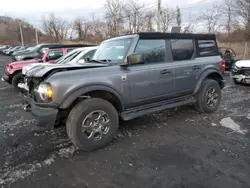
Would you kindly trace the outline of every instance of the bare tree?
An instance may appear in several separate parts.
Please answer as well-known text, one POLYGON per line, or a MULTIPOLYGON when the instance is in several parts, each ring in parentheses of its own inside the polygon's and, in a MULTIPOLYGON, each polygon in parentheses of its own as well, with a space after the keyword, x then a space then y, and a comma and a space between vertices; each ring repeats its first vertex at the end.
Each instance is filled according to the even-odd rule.
MULTIPOLYGON (((143 14, 141 10, 144 8, 144 5, 137 2, 137 0, 130 0, 128 3, 123 6, 124 8, 124 17, 127 18, 128 25, 128 29, 129 33, 133 33, 137 32, 141 29, 140 26, 142 26, 143 18, 143 14)), ((147 11, 148 17, 149 15, 147 11)))
POLYGON ((227 17, 227 21, 226 26, 228 37, 231 32, 232 17, 232 0, 225 0, 225 5, 227 17))
POLYGON ((245 29, 245 34, 248 40, 250 37, 250 5, 250 0, 234 0, 231 2, 232 10, 235 14, 238 20, 244 25, 245 29))
POLYGON ((44 16, 42 20, 42 28, 45 33, 49 36, 53 38, 54 40, 58 42, 58 41, 65 40, 67 38, 69 30, 71 26, 67 21, 62 19, 58 17, 55 17, 52 13, 48 18, 44 16))
POLYGON ((108 31, 107 24, 103 21, 99 20, 101 19, 96 19, 95 14, 96 13, 92 13, 92 15, 91 13, 92 19, 90 23, 91 25, 89 33, 93 36, 96 36, 97 37, 97 41, 100 41, 106 38, 107 36, 108 31))
POLYGON ((84 40, 88 34, 89 31, 91 26, 91 22, 83 18, 79 18, 75 20, 74 23, 74 29, 76 30, 78 37, 79 40, 84 40))
POLYGON ((162 30, 163 32, 167 32, 171 26, 172 25, 175 23, 176 15, 176 14, 175 10, 165 7, 167 8, 162 8, 161 11, 161 24, 162 30))
POLYGON ((121 32, 122 25, 123 19, 122 11, 123 5, 121 0, 106 0, 105 6, 106 10, 106 16, 105 14, 106 19, 106 23, 108 28, 108 36, 113 37, 119 35, 121 32))
POLYGON ((205 9, 205 10, 202 15, 201 18, 202 21, 206 21, 205 22, 207 29, 208 32, 211 33, 217 32, 220 27, 222 26, 220 22, 221 14, 222 14, 220 10, 220 7, 215 5, 214 7, 213 5, 213 7, 209 9, 205 9))
POLYGON ((143 25, 143 30, 146 31, 155 31, 153 27, 155 18, 156 18, 156 12, 154 11, 149 11, 145 12, 143 17, 142 20, 144 24, 143 25))
POLYGON ((181 19, 181 14, 180 9, 177 5, 176 12, 176 20, 177 26, 179 26, 180 27, 182 22, 181 19))
POLYGON ((189 17, 188 22, 184 24, 181 25, 183 25, 182 27, 184 28, 183 33, 193 33, 195 29, 195 26, 198 21, 198 19, 194 16, 190 14, 189 17))

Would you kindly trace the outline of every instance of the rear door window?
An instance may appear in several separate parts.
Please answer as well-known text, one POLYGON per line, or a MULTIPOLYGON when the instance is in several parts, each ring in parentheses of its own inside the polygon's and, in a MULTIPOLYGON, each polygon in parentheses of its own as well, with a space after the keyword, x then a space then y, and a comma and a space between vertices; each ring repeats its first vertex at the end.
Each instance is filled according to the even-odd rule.
POLYGON ((192 59, 194 52, 194 47, 193 40, 191 39, 172 39, 171 42, 171 46, 172 50, 173 60, 176 61, 188 60, 192 59))
POLYGON ((199 40, 197 41, 199 56, 211 56, 218 55, 219 53, 216 42, 215 40, 199 40))

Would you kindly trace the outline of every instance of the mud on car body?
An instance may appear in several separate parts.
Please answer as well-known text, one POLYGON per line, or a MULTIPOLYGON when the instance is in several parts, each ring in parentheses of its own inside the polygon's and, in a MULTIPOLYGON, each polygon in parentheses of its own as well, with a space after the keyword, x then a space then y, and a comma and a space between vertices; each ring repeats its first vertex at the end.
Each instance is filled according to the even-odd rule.
POLYGON ((105 146, 115 137, 119 124, 119 117, 124 120, 129 120, 161 110, 174 108, 182 105, 193 104, 198 111, 210 113, 215 111, 219 105, 221 97, 221 89, 225 86, 225 82, 222 76, 222 60, 217 45, 215 35, 191 34, 147 33, 139 33, 131 35, 123 36, 106 40, 101 43, 93 57, 89 62, 80 67, 71 66, 67 67, 44 67, 26 75, 27 94, 23 96, 27 103, 24 108, 39 118, 38 125, 48 128, 53 128, 56 123, 65 122, 68 135, 72 142, 78 147, 83 150, 88 151, 96 150, 105 146), (209 42, 211 48, 206 48, 209 42))

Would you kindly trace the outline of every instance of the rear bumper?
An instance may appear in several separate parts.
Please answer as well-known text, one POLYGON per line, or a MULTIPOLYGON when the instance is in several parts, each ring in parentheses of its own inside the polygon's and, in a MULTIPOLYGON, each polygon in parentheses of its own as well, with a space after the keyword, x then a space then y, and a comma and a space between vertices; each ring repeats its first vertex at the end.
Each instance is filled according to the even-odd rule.
POLYGON ((35 103, 33 99, 28 96, 24 95, 25 94, 20 93, 20 96, 24 99, 26 103, 25 108, 26 111, 31 111, 32 114, 38 119, 37 126, 40 126, 49 129, 53 129, 57 118, 58 110, 58 109, 48 107, 40 107, 39 105, 35 103))

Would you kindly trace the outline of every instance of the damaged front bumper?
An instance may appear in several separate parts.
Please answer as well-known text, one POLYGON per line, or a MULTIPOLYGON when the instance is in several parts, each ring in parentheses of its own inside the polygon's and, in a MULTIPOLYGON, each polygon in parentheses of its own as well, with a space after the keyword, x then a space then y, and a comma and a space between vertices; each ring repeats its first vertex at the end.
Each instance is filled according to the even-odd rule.
POLYGON ((230 76, 231 78, 238 82, 250 84, 250 68, 245 68, 247 67, 241 68, 237 67, 237 68, 235 67, 234 66, 230 76))
POLYGON ((53 129, 57 118, 58 110, 58 109, 51 107, 47 107, 43 104, 37 103, 29 96, 22 93, 20 93, 20 95, 25 101, 23 108, 26 111, 31 111, 34 116, 38 118, 38 122, 37 125, 48 129, 53 129))

